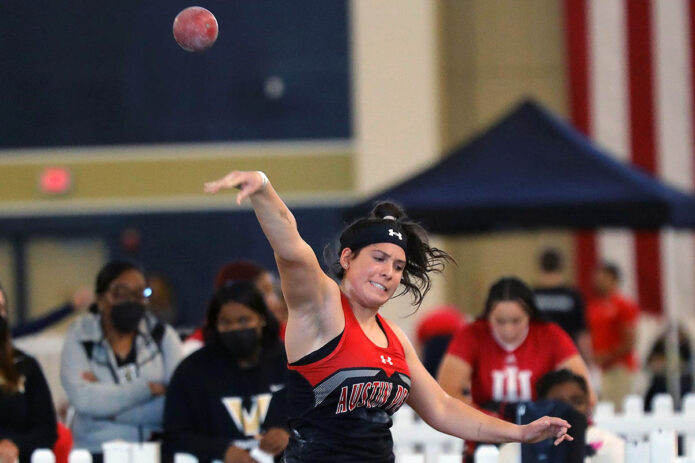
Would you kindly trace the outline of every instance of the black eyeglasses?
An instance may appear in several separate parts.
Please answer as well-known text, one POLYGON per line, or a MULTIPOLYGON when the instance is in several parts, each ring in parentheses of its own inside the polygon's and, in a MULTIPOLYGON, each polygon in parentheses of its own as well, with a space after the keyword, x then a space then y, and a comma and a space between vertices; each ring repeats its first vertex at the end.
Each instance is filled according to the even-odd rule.
POLYGON ((117 284, 110 287, 109 292, 116 303, 136 301, 143 304, 147 304, 152 293, 151 288, 147 287, 136 290, 122 284, 117 284))

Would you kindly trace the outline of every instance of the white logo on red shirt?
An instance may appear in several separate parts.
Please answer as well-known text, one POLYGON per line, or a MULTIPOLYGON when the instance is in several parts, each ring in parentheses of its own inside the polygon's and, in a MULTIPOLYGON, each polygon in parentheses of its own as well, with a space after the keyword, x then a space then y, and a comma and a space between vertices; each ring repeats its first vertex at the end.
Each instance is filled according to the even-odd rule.
POLYGON ((532 370, 519 370, 518 367, 510 365, 501 370, 493 370, 492 373, 493 384, 492 397, 494 401, 505 402, 530 401, 532 397, 531 378, 532 374, 532 370))
POLYGON ((392 360, 390 356, 387 356, 381 355, 381 359, 382 363, 386 364, 393 365, 392 360))

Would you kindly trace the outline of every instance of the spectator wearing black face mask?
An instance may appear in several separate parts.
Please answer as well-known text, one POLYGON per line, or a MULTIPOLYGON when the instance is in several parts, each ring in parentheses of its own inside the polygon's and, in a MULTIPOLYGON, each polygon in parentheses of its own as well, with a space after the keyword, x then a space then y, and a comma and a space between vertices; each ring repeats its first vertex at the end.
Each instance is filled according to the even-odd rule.
POLYGON ((131 441, 148 440, 161 433, 165 391, 168 382, 182 355, 180 339, 173 328, 160 322, 146 311, 149 293, 144 271, 130 262, 114 261, 105 265, 97 275, 95 292, 98 299, 88 313, 75 321, 67 333, 61 357, 61 380, 75 414, 71 425, 76 448, 86 449, 94 454, 96 463, 101 461, 101 443, 116 439, 131 441))
POLYGON ((0 463, 14 463, 18 460, 22 463, 29 463, 32 452, 38 448, 52 448, 57 438, 55 413, 48 385, 38 364, 33 358, 14 348, 11 341, 8 317, 7 300, 4 290, 0 284, 0 463))
POLYGON ((288 442, 286 399, 286 358, 283 346, 278 337, 278 322, 270 315, 262 295, 253 281, 236 281, 217 290, 209 305, 206 324, 204 328, 205 346, 182 361, 173 376, 167 392, 164 419, 164 455, 168 462, 176 452, 193 454, 203 463, 218 460, 228 463, 249 463, 254 462, 249 452, 256 447, 279 458, 288 442))

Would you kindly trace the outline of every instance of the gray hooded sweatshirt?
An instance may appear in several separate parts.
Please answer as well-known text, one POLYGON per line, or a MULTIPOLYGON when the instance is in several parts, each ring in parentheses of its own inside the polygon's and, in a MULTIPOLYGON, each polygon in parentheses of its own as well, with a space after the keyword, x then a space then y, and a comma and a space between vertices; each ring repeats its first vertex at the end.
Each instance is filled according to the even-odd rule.
POLYGON ((119 367, 113 350, 104 337, 101 327, 101 318, 99 314, 88 313, 82 316, 71 325, 66 336, 61 357, 61 379, 74 413, 71 425, 75 448, 86 449, 93 453, 102 453, 101 443, 118 438, 133 442, 149 438, 152 433, 162 430, 164 397, 152 397, 148 382, 167 384, 182 357, 181 342, 176 332, 170 326, 161 324, 150 313, 141 319, 134 341, 135 363, 119 367), (82 378, 84 372, 92 372, 98 381, 93 383, 82 378))

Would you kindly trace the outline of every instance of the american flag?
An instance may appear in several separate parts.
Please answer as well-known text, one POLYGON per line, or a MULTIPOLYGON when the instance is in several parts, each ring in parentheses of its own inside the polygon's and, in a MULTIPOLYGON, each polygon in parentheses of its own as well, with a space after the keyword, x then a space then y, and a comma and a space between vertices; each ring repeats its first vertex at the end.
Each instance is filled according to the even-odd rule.
MULTIPOLYGON (((693 70, 695 56, 695 0, 565 0, 564 7, 568 60, 571 117, 574 124, 601 146, 618 158, 647 170, 656 177, 685 191, 692 192, 695 182, 693 135, 694 113, 693 70)), ((644 312, 663 313, 666 307, 677 307, 681 314, 695 314, 695 243, 692 232, 634 232, 623 230, 602 230, 596 233, 584 232, 577 234, 577 270, 580 288, 588 291, 596 262, 609 259, 622 267, 624 292, 638 301, 644 312)))

